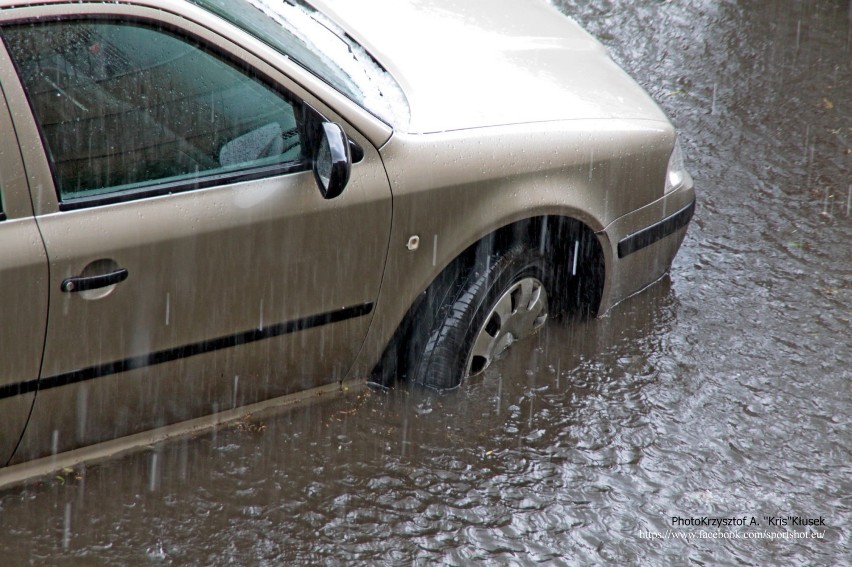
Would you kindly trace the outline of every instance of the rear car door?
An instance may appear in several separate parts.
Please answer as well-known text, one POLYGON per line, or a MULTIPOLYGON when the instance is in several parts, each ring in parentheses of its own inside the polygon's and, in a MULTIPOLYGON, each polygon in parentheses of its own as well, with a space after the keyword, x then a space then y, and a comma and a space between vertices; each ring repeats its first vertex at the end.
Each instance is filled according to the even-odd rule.
POLYGON ((18 146, 2 87, 9 78, 0 65, 0 291, 0 388, 0 467, 8 462, 21 436, 34 400, 41 361, 47 317, 48 280, 47 259, 33 214, 30 196, 18 146))
POLYGON ((15 94, 17 130, 39 141, 25 152, 37 218, 50 264, 50 309, 39 398, 16 461, 73 448, 336 381, 344 377, 364 339, 382 273, 390 229, 390 189, 376 149, 351 124, 340 124, 363 152, 341 197, 323 200, 311 170, 302 127, 309 105, 338 123, 342 122, 328 106, 272 66, 206 28, 165 12, 129 6, 76 4, 4 12, 0 32, 21 79, 15 94), (69 16, 67 8, 89 13, 69 16))

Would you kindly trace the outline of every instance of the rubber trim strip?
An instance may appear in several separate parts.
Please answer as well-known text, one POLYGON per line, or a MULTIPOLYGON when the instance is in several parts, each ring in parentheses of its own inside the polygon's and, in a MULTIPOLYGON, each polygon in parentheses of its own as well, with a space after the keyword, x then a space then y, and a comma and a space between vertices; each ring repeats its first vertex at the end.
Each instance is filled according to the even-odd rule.
POLYGON ((684 208, 663 220, 624 238, 618 244, 618 256, 620 259, 649 246, 670 235, 682 228, 687 226, 693 216, 696 205, 696 200, 694 199, 684 208))
POLYGON ((152 186, 105 193, 88 197, 66 198, 59 203, 59 211, 67 211, 126 202, 147 198, 174 194, 224 185, 269 178, 286 174, 309 171, 308 163, 303 160, 257 167, 250 169, 233 172, 208 174, 183 180, 156 183, 152 186))
POLYGON ((262 329, 254 329, 205 341, 98 365, 40 379, 5 385, 0 388, 0 400, 38 391, 46 390, 116 374, 241 345, 360 317, 369 314, 373 308, 373 302, 303 318, 266 327, 262 329))

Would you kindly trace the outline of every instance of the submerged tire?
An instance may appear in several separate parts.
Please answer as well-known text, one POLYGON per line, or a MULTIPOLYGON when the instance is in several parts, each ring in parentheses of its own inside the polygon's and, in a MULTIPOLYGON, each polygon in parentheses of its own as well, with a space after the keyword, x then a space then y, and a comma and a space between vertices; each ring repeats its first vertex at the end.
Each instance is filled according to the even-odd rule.
POLYGON ((439 390, 455 388, 466 378, 481 373, 493 362, 501 358, 513 343, 537 332, 544 324, 548 316, 548 288, 554 279, 546 261, 538 252, 519 245, 504 253, 491 256, 484 266, 477 266, 453 285, 436 312, 429 329, 416 329, 425 345, 419 360, 408 376, 417 384, 439 390))

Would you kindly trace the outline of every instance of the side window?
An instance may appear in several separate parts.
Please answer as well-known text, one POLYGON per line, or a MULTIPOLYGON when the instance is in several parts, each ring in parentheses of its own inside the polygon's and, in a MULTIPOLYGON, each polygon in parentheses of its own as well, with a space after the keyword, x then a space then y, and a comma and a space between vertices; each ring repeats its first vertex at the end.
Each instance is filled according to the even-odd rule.
POLYGON ((304 166, 296 108, 288 99, 253 76, 195 43, 163 30, 132 24, 98 20, 37 22, 3 28, 2 33, 40 127, 61 201, 152 187, 160 184, 173 190, 226 182, 230 176, 244 176, 246 171, 281 172, 275 165, 290 164, 294 170, 304 166))

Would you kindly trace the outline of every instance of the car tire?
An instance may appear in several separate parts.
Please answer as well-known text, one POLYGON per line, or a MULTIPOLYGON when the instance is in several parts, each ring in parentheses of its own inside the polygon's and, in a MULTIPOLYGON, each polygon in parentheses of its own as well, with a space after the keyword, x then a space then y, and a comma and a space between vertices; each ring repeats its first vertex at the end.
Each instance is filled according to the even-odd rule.
POLYGON ((443 298, 433 317, 425 317, 427 328, 417 329, 417 343, 425 344, 415 368, 407 374, 418 385, 437 390, 451 389, 459 386, 466 378, 481 373, 496 360, 500 359, 513 343, 534 334, 542 328, 548 316, 548 288, 555 279, 546 259, 538 252, 525 246, 516 246, 507 252, 493 254, 439 293, 443 298))

